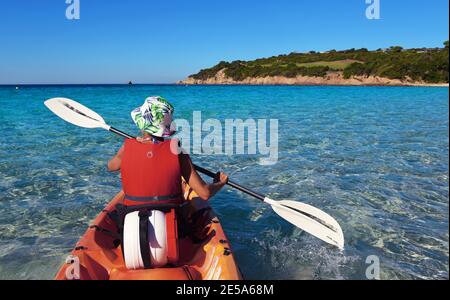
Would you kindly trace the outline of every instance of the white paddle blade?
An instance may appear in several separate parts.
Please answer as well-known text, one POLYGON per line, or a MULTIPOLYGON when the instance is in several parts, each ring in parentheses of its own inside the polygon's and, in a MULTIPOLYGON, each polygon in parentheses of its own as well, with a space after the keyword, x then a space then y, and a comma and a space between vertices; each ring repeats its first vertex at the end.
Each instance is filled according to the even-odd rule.
POLYGON ((338 222, 332 217, 327 213, 311 205, 296 201, 282 200, 284 201, 278 201, 278 204, 285 206, 290 207, 303 213, 309 215, 318 220, 319 223, 321 223, 332 230, 338 235, 338 240, 343 249, 344 243, 344 237, 343 232, 338 222))
POLYGON ((342 230, 338 223, 330 216, 324 212, 316 208, 306 204, 294 201, 275 201, 270 199, 266 199, 265 202, 271 204, 274 211, 280 216, 292 224, 318 238, 343 250, 344 248, 344 238, 342 230))
POLYGON ((99 115, 95 112, 75 101, 67 98, 53 98, 43 102, 51 111, 64 120, 74 125, 86 128, 103 128, 109 130, 110 126, 106 125, 104 119, 99 115))

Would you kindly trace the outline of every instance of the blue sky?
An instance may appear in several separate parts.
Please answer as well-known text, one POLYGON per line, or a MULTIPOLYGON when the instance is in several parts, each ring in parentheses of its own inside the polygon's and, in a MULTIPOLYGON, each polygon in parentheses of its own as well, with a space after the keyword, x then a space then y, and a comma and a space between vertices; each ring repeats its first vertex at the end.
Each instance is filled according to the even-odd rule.
POLYGON ((448 0, 381 0, 381 20, 369 20, 365 18, 366 0, 223 0, 131 0, 127 1, 111 0, 81 0, 81 20, 67 20, 65 16, 66 5, 65 0, 0 0, 0 84, 49 83, 125 83, 131 80, 137 83, 170 83, 224 60, 230 61, 238 59, 247 60, 298 51, 340 49, 365 47, 371 49, 396 45, 407 47, 437 47, 448 39, 448 0))

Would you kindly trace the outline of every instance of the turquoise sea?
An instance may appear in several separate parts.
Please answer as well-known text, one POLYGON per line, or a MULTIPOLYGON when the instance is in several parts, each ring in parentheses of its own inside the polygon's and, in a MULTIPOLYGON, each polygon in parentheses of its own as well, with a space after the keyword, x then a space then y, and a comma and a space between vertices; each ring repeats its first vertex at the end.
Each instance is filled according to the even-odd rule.
POLYGON ((51 113, 43 104, 46 99, 59 96, 73 98, 100 113, 108 123, 126 132, 137 133, 130 118, 130 111, 141 104, 148 95, 160 95, 170 100, 176 108, 176 118, 192 119, 192 110, 201 110, 203 118, 279 118, 279 162, 272 166, 259 165, 260 155, 210 156, 195 155, 194 162, 214 170, 224 170, 235 181, 274 198, 303 201, 326 211, 341 224, 346 240, 346 249, 342 253, 294 227, 280 218, 267 206, 243 194, 227 188, 211 200, 230 240, 244 277, 248 279, 365 279, 366 258, 371 255, 379 256, 382 279, 449 279, 449 88, 388 87, 193 86, 152 85, 129 86, 24 86, 17 90, 9 86, 0 87, 0 279, 51 279, 89 223, 120 189, 120 176, 106 172, 106 162, 120 146, 121 138, 100 129, 82 129, 66 123, 51 113))

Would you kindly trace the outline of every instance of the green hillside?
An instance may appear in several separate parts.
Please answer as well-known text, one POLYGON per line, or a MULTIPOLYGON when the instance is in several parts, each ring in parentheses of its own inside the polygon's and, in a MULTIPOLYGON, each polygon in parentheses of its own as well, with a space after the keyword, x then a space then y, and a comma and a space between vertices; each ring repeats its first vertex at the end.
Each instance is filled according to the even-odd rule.
POLYGON ((225 69, 225 74, 237 81, 250 77, 282 76, 292 78, 298 75, 323 77, 330 72, 342 72, 345 79, 355 75, 368 76, 377 76, 392 79, 410 79, 416 81, 424 81, 428 83, 449 83, 449 49, 446 41, 443 48, 404 49, 398 46, 372 51, 365 49, 352 49, 340 51, 332 50, 324 53, 320 53, 312 51, 308 53, 293 53, 248 61, 221 62, 212 68, 202 70, 198 73, 190 76, 195 79, 204 80, 215 76, 218 71, 225 69))

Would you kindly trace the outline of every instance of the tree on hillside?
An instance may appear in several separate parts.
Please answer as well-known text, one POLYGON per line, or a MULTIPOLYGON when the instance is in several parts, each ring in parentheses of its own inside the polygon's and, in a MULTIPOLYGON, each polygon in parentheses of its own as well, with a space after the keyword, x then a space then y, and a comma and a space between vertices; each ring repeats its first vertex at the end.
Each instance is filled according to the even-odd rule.
POLYGON ((394 53, 398 53, 402 51, 403 49, 403 47, 399 46, 393 46, 389 48, 388 51, 394 53))

